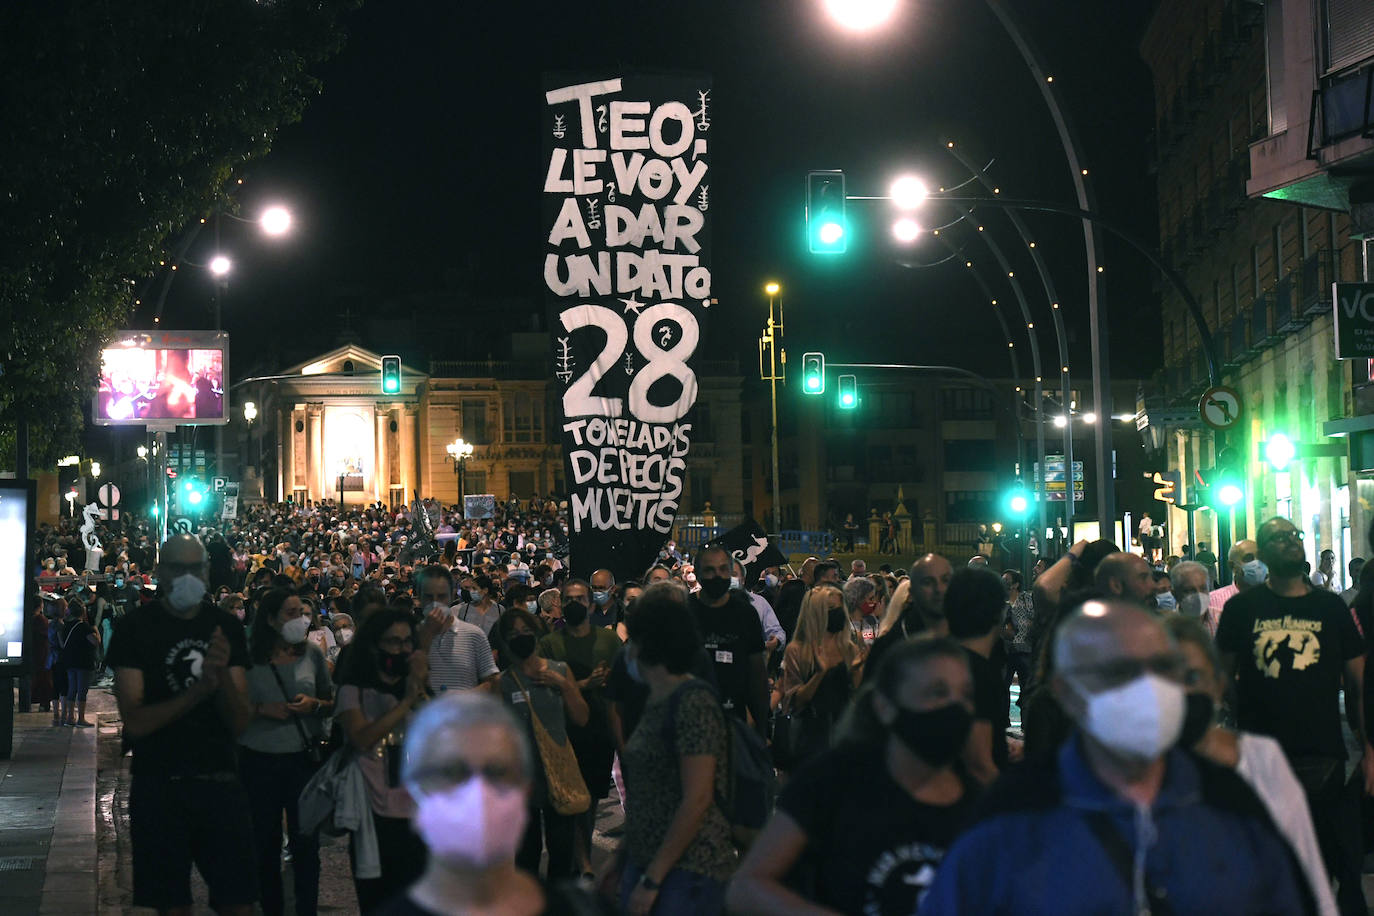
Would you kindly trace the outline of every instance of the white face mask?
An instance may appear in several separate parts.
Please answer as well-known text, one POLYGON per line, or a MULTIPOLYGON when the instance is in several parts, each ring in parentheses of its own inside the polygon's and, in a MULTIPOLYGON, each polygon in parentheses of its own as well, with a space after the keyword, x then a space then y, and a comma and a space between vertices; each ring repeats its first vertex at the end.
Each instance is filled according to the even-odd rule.
POLYGON ((280 630, 283 640, 290 645, 295 645, 305 641, 309 628, 310 622, 308 617, 296 617, 286 622, 280 630))
POLYGON ((168 596, 168 601, 173 608, 180 611, 188 610, 200 603, 206 592, 206 585, 199 577, 191 573, 185 573, 173 578, 168 596))
POLYGON ((340 628, 337 634, 338 638, 338 642, 342 645, 348 645, 352 640, 354 636, 354 629, 350 627, 340 628))
POLYGON ((526 795, 519 789, 494 786, 481 777, 475 776, 452 789, 426 796, 413 786, 411 792, 418 805, 412 822, 431 853, 442 861, 469 868, 486 868, 513 860, 522 838, 527 818, 526 795))
POLYGON ((1184 692, 1182 686, 1153 673, 1146 673, 1119 687, 1096 694, 1088 694, 1074 685, 1074 689, 1086 700, 1087 710, 1079 726, 1110 751, 1122 756, 1144 761, 1157 759, 1176 743, 1181 732, 1185 710, 1184 692))
POLYGON ((1185 597, 1178 605, 1178 612, 1183 616, 1198 619, 1205 614, 1209 606, 1209 595, 1205 593, 1193 593, 1185 597))

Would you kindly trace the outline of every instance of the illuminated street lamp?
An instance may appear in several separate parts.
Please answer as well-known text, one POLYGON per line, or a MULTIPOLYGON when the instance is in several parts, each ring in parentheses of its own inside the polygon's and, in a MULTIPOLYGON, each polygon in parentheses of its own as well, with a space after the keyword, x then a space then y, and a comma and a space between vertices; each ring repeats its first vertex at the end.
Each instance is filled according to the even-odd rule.
POLYGON ((894 205, 900 209, 907 210, 915 209, 925 202, 928 196, 928 190, 925 184, 919 179, 913 176, 902 176, 895 180, 890 189, 890 197, 894 205))
POLYGON ((474 453, 474 445, 459 437, 445 447, 449 460, 453 461, 458 487, 458 502, 461 507, 465 494, 465 482, 464 478, 465 462, 474 453))
POLYGON ((209 266, 210 270, 216 277, 222 277, 228 274, 232 267, 232 263, 229 258, 223 255, 217 255, 211 259, 209 266))
POLYGON ((274 205, 265 210, 259 220, 260 225, 264 233, 271 236, 280 236, 290 231, 292 224, 292 216, 286 208, 279 205, 274 205))
POLYGON ((99 478, 101 474, 101 464, 97 461, 92 461, 91 466, 91 476, 94 478, 99 478))
POLYGON ((909 218, 901 218, 893 223, 892 232, 895 239, 899 242, 906 244, 912 243, 919 237, 921 230, 919 225, 913 220, 909 218))
POLYGON ((243 411, 245 420, 250 424, 257 418, 259 412, 254 401, 245 401, 243 411))
POLYGON ((855 31, 867 31, 880 25, 891 17, 897 6, 897 0, 825 0, 824 6, 831 17, 842 27, 855 31))
POLYGON ((147 461, 148 459, 149 451, 147 447, 143 445, 139 445, 136 450, 137 456, 140 460, 147 461))

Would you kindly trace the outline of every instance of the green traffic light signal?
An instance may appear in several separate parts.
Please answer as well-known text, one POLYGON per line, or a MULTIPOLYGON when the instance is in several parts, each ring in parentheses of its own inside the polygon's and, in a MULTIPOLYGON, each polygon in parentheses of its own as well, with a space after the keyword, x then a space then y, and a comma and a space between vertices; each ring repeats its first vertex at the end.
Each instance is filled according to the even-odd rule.
POLYGON ((825 383, 825 359, 824 354, 817 352, 808 352, 803 354, 802 361, 803 392, 810 395, 819 395, 824 393, 825 383))
POLYGON ((1006 501, 1006 508, 1009 514, 1015 518, 1019 519, 1025 516, 1030 506, 1030 502, 1022 485, 1018 484, 1008 495, 1006 501))
POLYGON ((807 183, 806 218, 809 248, 813 254, 843 254, 847 248, 847 225, 845 217, 845 187, 844 174, 840 171, 813 171, 808 174, 807 183))
POLYGON ((402 386, 401 377, 401 362, 399 356, 393 355, 382 356, 381 371, 381 385, 383 394, 399 394, 402 386))
POLYGON ((1237 483, 1233 482, 1225 482, 1218 488, 1217 495, 1218 502, 1225 507, 1230 507, 1235 505, 1241 501, 1244 497, 1244 488, 1237 483))
POLYGON ((859 401, 856 376, 852 375, 840 375, 838 379, 839 395, 839 406, 843 409, 855 409, 858 405, 859 401))
POLYGON ((1276 471, 1285 471, 1296 455, 1296 446, 1284 433, 1274 433, 1265 444, 1265 458, 1276 471))

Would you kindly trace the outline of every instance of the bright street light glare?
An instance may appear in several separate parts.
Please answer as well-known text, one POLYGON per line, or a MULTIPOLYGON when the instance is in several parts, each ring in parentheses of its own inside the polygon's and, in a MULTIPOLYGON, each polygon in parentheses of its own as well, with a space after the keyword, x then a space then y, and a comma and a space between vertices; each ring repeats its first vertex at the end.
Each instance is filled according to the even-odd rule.
POLYGON ((1090 412, 1083 415, 1083 419, 1085 423, 1090 424, 1094 424, 1097 418, 1095 413, 1090 412))
POLYGON ((283 235, 291 229, 292 218, 290 212, 282 206, 272 206, 265 210, 260 219, 261 228, 266 234, 274 236, 283 235))
POLYGON ((770 282, 765 285, 764 290, 767 295, 774 296, 778 294, 780 290, 780 285, 776 282, 770 282))
POLYGON ((1067 418, 1063 415, 1058 415, 1053 418, 1053 423, 1056 427, 1061 428, 1065 427, 1067 424, 1067 418))
POLYGON ((826 245, 832 245, 838 242, 844 236, 844 231, 843 226, 836 222, 827 222, 820 227, 818 235, 821 242, 826 245))
POLYGON ((1233 506, 1239 502, 1244 498, 1244 491, 1236 484, 1229 483, 1223 485, 1220 489, 1218 495, 1219 501, 1226 506, 1233 506))
POLYGON ((890 189, 890 197, 896 207, 906 210, 915 209, 925 202, 928 196, 928 189, 919 179, 912 176, 903 176, 894 181, 890 189))
POLYGON ((891 17, 897 6, 897 0, 824 0, 824 6, 831 17, 842 27, 856 31, 866 31, 881 25, 891 17))
POLYGON ((921 230, 919 226, 914 220, 907 218, 902 218, 893 223, 892 230, 893 236, 898 241, 904 243, 910 243, 915 241, 920 234, 921 230))
POLYGON ((228 257, 221 255, 217 255, 211 261, 209 266, 212 273, 216 276, 224 276, 231 270, 232 264, 228 257))
POLYGON ((203 500, 203 495, 200 491, 194 490, 188 495, 188 502, 192 505, 199 505, 203 500))

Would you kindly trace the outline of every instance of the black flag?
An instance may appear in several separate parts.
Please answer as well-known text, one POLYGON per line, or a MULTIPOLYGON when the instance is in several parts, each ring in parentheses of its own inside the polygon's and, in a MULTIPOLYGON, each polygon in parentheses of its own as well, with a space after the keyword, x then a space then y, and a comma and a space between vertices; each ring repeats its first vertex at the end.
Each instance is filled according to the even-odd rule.
POLYGON ((786 565, 789 559, 769 541, 763 528, 754 519, 747 519, 742 523, 709 543, 725 548, 744 568, 748 582, 756 581, 758 571, 772 567, 786 565))

